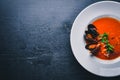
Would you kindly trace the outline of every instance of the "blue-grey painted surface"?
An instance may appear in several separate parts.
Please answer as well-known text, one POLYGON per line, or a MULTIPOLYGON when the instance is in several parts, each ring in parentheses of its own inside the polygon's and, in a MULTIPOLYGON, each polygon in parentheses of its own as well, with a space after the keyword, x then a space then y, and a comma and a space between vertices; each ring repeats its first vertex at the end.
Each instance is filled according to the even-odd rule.
POLYGON ((99 0, 0 0, 0 80, 107 80, 120 80, 120 77, 109 78, 105 78, 94 75, 85 70, 82 66, 78 63, 73 55, 70 45, 70 32, 73 22, 77 16, 80 12, 82 10, 87 6, 99 0))

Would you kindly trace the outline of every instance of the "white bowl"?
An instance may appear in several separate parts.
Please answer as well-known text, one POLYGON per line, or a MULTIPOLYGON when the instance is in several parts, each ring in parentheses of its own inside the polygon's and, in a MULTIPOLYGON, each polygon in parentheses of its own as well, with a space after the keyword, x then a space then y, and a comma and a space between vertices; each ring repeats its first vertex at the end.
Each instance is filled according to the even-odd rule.
POLYGON ((104 16, 114 17, 115 18, 120 19, 120 3, 112 1, 102 1, 100 2, 99 2, 92 4, 86 8, 78 15, 73 24, 71 31, 70 39, 71 43, 72 50, 74 55, 77 60, 85 69, 94 74, 101 76, 109 77, 113 76, 117 76, 120 75, 120 58, 119 58, 112 60, 103 60, 95 57, 91 57, 89 51, 85 49, 85 43, 83 37, 83 35, 87 25, 93 21, 97 18, 104 16))

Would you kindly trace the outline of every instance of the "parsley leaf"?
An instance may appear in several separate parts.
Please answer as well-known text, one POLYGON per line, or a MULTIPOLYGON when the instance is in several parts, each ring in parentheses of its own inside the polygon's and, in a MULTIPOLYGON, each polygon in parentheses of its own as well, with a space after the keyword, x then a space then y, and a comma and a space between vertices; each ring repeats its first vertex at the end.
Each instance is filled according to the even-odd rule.
POLYGON ((108 38, 108 34, 106 33, 103 34, 99 36, 102 38, 101 41, 103 43, 105 43, 107 50, 108 53, 112 53, 114 48, 114 46, 112 46, 109 42, 108 38))

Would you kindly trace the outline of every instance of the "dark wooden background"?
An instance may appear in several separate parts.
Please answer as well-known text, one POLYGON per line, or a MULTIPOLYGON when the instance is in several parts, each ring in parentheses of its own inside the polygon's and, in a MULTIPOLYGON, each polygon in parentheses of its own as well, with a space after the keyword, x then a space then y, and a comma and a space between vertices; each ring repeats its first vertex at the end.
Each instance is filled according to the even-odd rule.
POLYGON ((107 78, 94 75, 85 70, 76 60, 71 50, 70 43, 70 32, 73 22, 78 14, 86 7, 91 4, 98 1, 99 0, 0 0, 0 80, 120 80, 120 76, 117 77, 107 78))

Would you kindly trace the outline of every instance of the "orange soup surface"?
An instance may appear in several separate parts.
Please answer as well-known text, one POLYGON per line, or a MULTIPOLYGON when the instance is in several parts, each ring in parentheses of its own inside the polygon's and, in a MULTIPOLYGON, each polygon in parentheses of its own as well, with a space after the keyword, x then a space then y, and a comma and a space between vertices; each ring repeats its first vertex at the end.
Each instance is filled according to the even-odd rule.
POLYGON ((108 56, 110 57, 106 57, 105 55, 102 55, 105 53, 100 52, 103 50, 99 51, 99 53, 95 56, 101 59, 107 60, 111 60, 119 57, 120 55, 120 21, 116 19, 109 17, 102 17, 104 18, 100 18, 94 21, 92 24, 95 25, 99 34, 107 33, 109 35, 108 40, 109 38, 109 43, 113 45, 114 47, 114 53, 112 53, 108 56))

